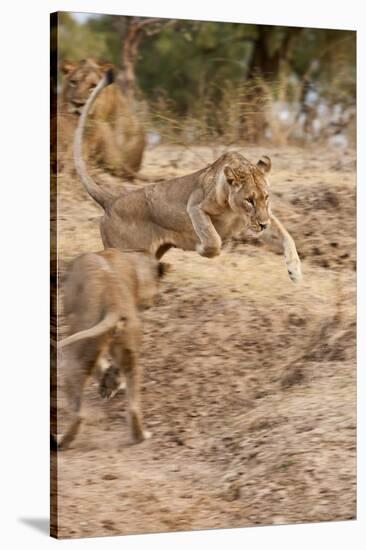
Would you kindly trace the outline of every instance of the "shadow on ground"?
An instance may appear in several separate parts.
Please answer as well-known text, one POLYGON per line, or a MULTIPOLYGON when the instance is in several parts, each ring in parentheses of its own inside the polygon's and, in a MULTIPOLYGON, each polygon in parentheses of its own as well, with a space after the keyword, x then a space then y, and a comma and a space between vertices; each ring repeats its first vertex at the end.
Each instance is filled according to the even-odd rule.
POLYGON ((18 518, 18 521, 48 536, 49 536, 49 518, 44 518, 40 517, 42 518, 18 518))

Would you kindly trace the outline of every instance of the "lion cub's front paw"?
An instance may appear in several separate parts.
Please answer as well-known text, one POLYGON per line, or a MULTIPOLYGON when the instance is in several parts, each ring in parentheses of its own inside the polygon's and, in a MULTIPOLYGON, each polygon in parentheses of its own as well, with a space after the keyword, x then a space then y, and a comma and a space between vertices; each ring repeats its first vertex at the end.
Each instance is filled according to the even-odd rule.
POLYGON ((294 283, 298 283, 301 282, 302 278, 302 274, 301 265, 300 259, 297 257, 291 260, 287 261, 286 261, 288 273, 290 278, 294 283))
POLYGON ((208 247, 202 244, 198 244, 196 247, 196 250, 201 256, 211 258, 216 256, 220 254, 221 250, 221 248, 217 247, 208 247))

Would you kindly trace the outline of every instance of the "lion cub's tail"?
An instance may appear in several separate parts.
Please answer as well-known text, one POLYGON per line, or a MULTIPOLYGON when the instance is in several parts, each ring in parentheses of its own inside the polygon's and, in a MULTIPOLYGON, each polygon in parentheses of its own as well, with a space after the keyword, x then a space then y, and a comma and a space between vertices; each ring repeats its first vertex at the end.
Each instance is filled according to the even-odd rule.
POLYGON ((114 311, 107 313, 105 317, 97 324, 89 329, 83 330, 76 333, 65 338, 58 343, 58 347, 63 347, 77 342, 84 339, 89 339, 97 337, 102 335, 112 329, 115 329, 119 331, 123 330, 125 323, 125 319, 121 318, 119 313, 114 311))
POLYGON ((112 68, 109 68, 105 73, 90 95, 82 110, 75 133, 73 148, 73 153, 76 170, 86 190, 97 203, 105 209, 107 204, 113 197, 99 186, 88 173, 84 160, 82 157, 82 146, 85 123, 89 112, 95 100, 104 88, 114 82, 114 72, 112 68))

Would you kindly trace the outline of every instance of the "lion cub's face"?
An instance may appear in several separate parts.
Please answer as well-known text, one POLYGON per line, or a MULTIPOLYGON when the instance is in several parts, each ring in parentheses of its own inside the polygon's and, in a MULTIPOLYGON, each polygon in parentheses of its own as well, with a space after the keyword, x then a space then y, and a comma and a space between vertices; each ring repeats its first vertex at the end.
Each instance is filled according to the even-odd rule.
POLYGON ((62 65, 62 70, 65 76, 65 80, 63 88, 63 97, 68 105, 69 112, 76 114, 80 114, 83 106, 86 102, 92 90, 96 87, 102 76, 105 68, 106 67, 91 59, 85 59, 76 64, 69 62, 65 60, 62 65))
POLYGON ((241 162, 236 161, 233 165, 225 165, 224 172, 229 189, 228 200, 231 209, 242 216, 246 227, 253 232, 257 234, 262 232, 270 224, 269 188, 267 176, 271 168, 271 162, 269 158, 265 156, 260 159, 257 164, 253 164, 243 158, 241 162))

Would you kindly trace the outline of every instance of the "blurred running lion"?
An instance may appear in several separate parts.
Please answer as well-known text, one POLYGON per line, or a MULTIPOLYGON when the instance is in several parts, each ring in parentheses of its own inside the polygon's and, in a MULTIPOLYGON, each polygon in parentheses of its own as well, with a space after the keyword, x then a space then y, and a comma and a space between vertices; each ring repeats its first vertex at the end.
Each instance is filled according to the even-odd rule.
POLYGON ((85 382, 90 375, 94 374, 99 382, 101 396, 108 396, 120 387, 125 376, 128 402, 128 413, 131 432, 134 442, 140 442, 150 437, 150 433, 144 430, 139 401, 140 371, 138 365, 138 356, 141 334, 138 310, 153 305, 158 289, 160 278, 168 271, 169 265, 159 262, 147 255, 139 253, 123 253, 114 249, 108 249, 101 252, 84 254, 76 258, 69 269, 64 286, 64 311, 70 327, 70 335, 60 342, 58 347, 65 350, 66 393, 72 418, 68 430, 57 439, 55 433, 51 435, 52 448, 64 449, 68 447, 75 437, 82 421, 81 410, 82 394, 85 382), (105 368, 107 355, 111 359, 112 365, 105 368))

